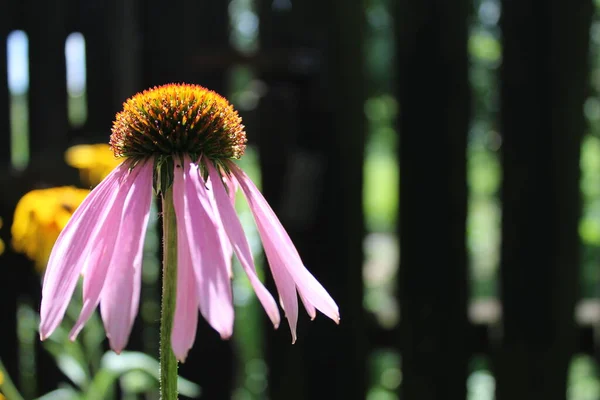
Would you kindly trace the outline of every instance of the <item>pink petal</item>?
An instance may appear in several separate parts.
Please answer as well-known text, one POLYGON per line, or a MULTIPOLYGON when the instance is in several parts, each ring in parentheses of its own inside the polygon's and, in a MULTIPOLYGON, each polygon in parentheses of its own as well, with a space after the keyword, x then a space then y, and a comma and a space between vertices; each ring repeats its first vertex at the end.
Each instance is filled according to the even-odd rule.
MULTIPOLYGON (((236 194, 238 186, 236 181, 227 179, 229 180, 225 180, 225 184, 228 190, 228 195, 231 202, 235 209, 236 194)), ((228 255, 230 277, 233 278, 232 265, 232 261, 233 249, 230 240, 225 240, 228 245, 226 255, 228 255)), ((213 204, 213 208, 216 209, 216 205, 213 204)))
MULTIPOLYGON (((323 287, 304 266, 294 245, 273 211, 260 192, 246 174, 231 161, 228 165, 240 184, 243 192, 247 199, 254 216, 272 271, 279 269, 285 269, 290 274, 302 295, 304 301, 311 304, 317 309, 339 324, 339 311, 335 302, 323 287)), ((309 315, 312 310, 308 309, 309 315)))
MULTIPOLYGON (((178 360, 182 362, 186 359, 187 355, 195 340, 198 317, 198 309, 199 305, 198 300, 197 286, 193 268, 185 225, 183 222, 177 222, 177 291, 176 306, 173 326, 171 344, 174 352, 178 360)), ((180 185, 174 186, 174 201, 176 210, 183 210, 183 194, 175 191, 181 189, 180 185)), ((177 167, 174 172, 177 181, 183 179, 183 168, 177 167)))
MULTIPOLYGON (((265 253, 269 262, 270 268, 279 294, 280 302, 286 316, 292 337, 292 343, 295 343, 297 339, 296 330, 298 315, 298 304, 296 290, 296 286, 291 276, 284 266, 284 262, 281 260, 279 255, 270 242, 266 242, 262 239, 265 253)), ((261 229, 259 226, 259 233, 262 237, 261 229)))
POLYGON ((98 305, 110 262, 115 249, 115 246, 120 226, 123 207, 131 183, 138 173, 137 168, 124 178, 125 180, 121 188, 117 189, 112 203, 107 203, 105 207, 104 213, 98 223, 100 229, 96 230, 93 235, 88 238, 89 242, 94 244, 86 261, 83 285, 83 305, 80 315, 69 336, 70 340, 75 340, 77 336, 98 305))
POLYGON ((210 161, 207 162, 209 171, 210 179, 213 183, 212 187, 215 199, 216 207, 224 228, 233 246, 234 251, 247 275, 256 294, 276 329, 279 325, 280 321, 280 317, 276 302, 268 291, 259 279, 256 273, 250 247, 245 236, 242 226, 238 218, 234 208, 223 185, 220 175, 210 161))
POLYGON ((224 181, 228 190, 228 194, 232 204, 233 205, 235 206, 236 198, 236 194, 239 187, 239 185, 235 179, 226 175, 226 176, 223 177, 223 181, 224 181))
POLYGON ((207 181, 205 186, 208 190, 209 198, 211 203, 211 207, 215 214, 215 218, 217 226, 217 231, 219 236, 219 240, 222 246, 229 278, 233 279, 232 262, 233 250, 232 245, 228 236, 223 226, 223 223, 219 215, 218 209, 216 204, 216 200, 214 196, 214 192, 212 188, 212 180, 207 181))
MULTIPOLYGON (((217 232, 219 237, 219 241, 221 244, 227 270, 230 281, 233 277, 232 260, 233 254, 233 250, 232 245, 225 231, 221 221, 218 220, 217 232)), ((214 203, 213 208, 214 210, 214 203)))
POLYGON ((217 231, 222 248, 226 268, 229 279, 231 280, 233 277, 232 261, 233 251, 232 246, 228 237, 220 221, 217 227, 217 231))
POLYGON ((123 187, 118 190, 128 190, 122 211, 120 226, 116 242, 116 248, 111 258, 101 296, 101 312, 110 345, 115 352, 120 353, 126 344, 138 311, 141 282, 141 270, 143 255, 143 246, 149 217, 152 194, 153 160, 151 159, 137 165, 132 171, 131 178, 126 181, 128 187, 123 187))
POLYGON ((306 300, 301 291, 297 291, 307 312, 313 321, 316 317, 316 310, 314 306, 306 300))
MULTIPOLYGON (((292 277, 286 269, 285 264, 273 243, 265 239, 268 234, 265 228, 255 215, 255 219, 263 244, 264 252, 267 257, 269 264, 279 295, 280 303, 285 313, 292 337, 292 344, 297 340, 296 329, 298 317, 298 302, 296 290, 296 285, 292 277)), ((252 211, 252 203, 249 202, 252 211)), ((242 184, 242 190, 244 190, 243 182, 242 184)), ((248 200, 248 195, 244 193, 248 200)))
MULTIPOLYGON (((184 362, 195 340, 198 320, 198 310, 199 306, 198 299, 197 286, 192 263, 187 235, 184 224, 178 222, 177 227, 177 287, 176 306, 172 332, 172 337, 171 342, 174 353, 179 361, 184 362)), ((182 174, 181 168, 175 172, 175 174, 182 174)), ((184 197, 179 197, 180 206, 184 197)))
POLYGON ((204 317, 214 329, 218 331, 223 338, 228 338, 233 332, 234 313, 230 281, 226 262, 217 229, 216 218, 203 179, 199 176, 198 166, 186 156, 184 160, 184 172, 183 177, 175 173, 173 186, 175 210, 178 224, 183 224, 189 243, 190 253, 198 286, 200 311, 204 317))
POLYGON ((79 275, 90 252, 94 245, 88 238, 98 235, 100 229, 99 222, 103 217, 114 200, 115 195, 121 181, 127 173, 129 167, 127 163, 122 163, 109 174, 85 199, 77 209, 57 239, 49 259, 43 282, 41 309, 40 335, 42 340, 48 337, 61 322, 76 285, 79 275))

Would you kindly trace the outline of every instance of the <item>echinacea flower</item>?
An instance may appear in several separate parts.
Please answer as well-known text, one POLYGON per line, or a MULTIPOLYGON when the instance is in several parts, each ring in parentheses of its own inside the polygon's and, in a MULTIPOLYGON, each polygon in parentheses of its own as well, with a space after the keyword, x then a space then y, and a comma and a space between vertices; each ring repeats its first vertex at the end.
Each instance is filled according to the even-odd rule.
POLYGON ((126 159, 104 179, 81 204, 57 240, 51 254, 43 284, 40 331, 42 339, 48 337, 62 320, 80 274, 83 274, 83 308, 70 336, 74 339, 98 304, 112 350, 119 352, 125 347, 138 309, 141 283, 142 249, 154 189, 161 193, 171 189, 177 225, 177 294, 171 341, 172 348, 178 360, 184 360, 195 339, 198 311, 224 339, 233 333, 234 312, 231 284, 231 255, 235 253, 258 298, 275 327, 281 322, 276 301, 258 278, 249 245, 235 211, 233 200, 237 189, 241 188, 253 214, 294 341, 298 314, 298 294, 311 318, 315 318, 317 309, 337 323, 339 319, 338 307, 323 287, 305 267, 295 247, 273 211, 252 181, 231 159, 239 159, 244 153, 246 141, 244 128, 237 113, 225 98, 200 86, 171 84, 147 90, 127 100, 113 125, 110 143, 115 155, 126 159))
POLYGON ((67 164, 78 169, 80 173, 81 180, 86 184, 91 186, 95 186, 101 182, 108 174, 123 161, 120 159, 116 158, 110 146, 104 142, 100 144, 82 144, 73 146, 68 149, 65 154, 65 160, 67 164))
POLYGON ((11 226, 12 246, 15 251, 23 253, 30 259, 34 261, 37 271, 42 272, 46 266, 53 246, 59 235, 77 208, 90 192, 86 189, 66 186, 34 190, 27 193, 19 200, 15 209, 12 227, 11 226))

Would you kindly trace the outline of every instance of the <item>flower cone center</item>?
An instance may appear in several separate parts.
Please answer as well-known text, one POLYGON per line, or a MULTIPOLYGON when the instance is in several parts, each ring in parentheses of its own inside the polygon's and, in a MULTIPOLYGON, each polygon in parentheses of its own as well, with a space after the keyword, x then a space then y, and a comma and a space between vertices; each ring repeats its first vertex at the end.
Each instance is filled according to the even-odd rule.
POLYGON ((243 155, 246 144, 246 134, 238 113, 228 101, 218 94, 199 85, 179 84, 170 84, 156 87, 137 94, 126 101, 123 110, 118 114, 113 124, 110 144, 116 157, 144 158, 154 156, 170 156, 178 154, 188 154, 193 157, 202 156, 214 160, 234 158, 238 159, 243 155))

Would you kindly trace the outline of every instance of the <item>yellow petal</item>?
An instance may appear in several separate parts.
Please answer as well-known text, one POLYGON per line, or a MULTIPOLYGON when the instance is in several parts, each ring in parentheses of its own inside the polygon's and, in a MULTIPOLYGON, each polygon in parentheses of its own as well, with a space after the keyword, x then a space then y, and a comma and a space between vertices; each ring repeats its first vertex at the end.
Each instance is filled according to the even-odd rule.
POLYGON ((20 199, 15 210, 14 219, 11 229, 12 239, 12 245, 15 251, 22 253, 35 262, 37 269, 43 272, 55 241, 73 213, 90 191, 73 187, 57 187, 47 189, 35 190, 27 193, 20 199))
POLYGON ((88 185, 95 186, 107 176, 114 168, 120 164, 123 160, 115 157, 113 152, 108 144, 92 144, 88 145, 77 145, 68 149, 65 154, 65 159, 67 164, 80 170, 80 176, 82 181, 88 185))

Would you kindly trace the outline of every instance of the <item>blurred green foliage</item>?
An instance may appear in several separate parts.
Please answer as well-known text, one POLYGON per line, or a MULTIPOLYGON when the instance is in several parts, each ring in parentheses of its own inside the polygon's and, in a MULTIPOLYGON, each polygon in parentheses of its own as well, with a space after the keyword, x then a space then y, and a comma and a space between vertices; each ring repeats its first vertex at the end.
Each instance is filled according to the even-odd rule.
MULTIPOLYGON (((68 400, 101 400, 116 399, 115 384, 118 384, 122 399, 134 399, 136 395, 157 392, 159 383, 159 364, 157 359, 140 352, 122 352, 119 356, 111 351, 104 353, 102 349, 105 335, 99 315, 94 313, 76 341, 70 341, 67 326, 72 326, 76 321, 82 303, 74 300, 68 307, 64 323, 44 342, 44 347, 54 358, 59 369, 69 381, 58 383, 58 388, 37 398, 37 400, 49 400, 53 399, 68 400)), ((22 376, 28 384, 23 386, 20 393, 15 387, 0 362, 0 372, 9 380, 0 387, 10 400, 31 399, 35 386, 35 375, 22 376)), ((38 337, 39 316, 31 307, 24 304, 19 313, 20 337, 38 337)), ((179 377, 178 384, 179 392, 183 395, 194 398, 200 396, 200 388, 196 384, 179 377)), ((30 362, 34 362, 35 354, 31 352, 25 355, 30 362)), ((24 372, 31 373, 32 369, 26 366, 24 372)))

